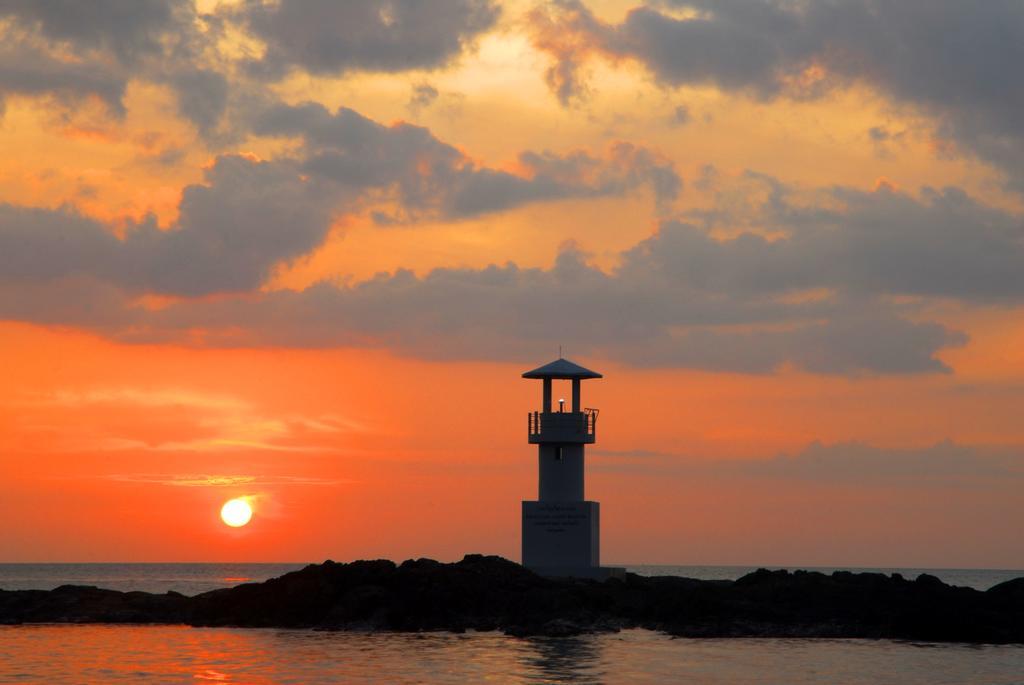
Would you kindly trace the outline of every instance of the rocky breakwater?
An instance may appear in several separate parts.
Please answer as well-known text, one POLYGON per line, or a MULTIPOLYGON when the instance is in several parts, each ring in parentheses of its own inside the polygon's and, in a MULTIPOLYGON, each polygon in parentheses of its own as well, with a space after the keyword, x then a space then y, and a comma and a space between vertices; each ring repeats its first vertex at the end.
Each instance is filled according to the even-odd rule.
POLYGON ((566 635, 640 627, 688 637, 787 637, 882 638, 961 642, 1024 643, 1024 578, 1010 581, 984 592, 946 585, 928 574, 912 580, 883 574, 757 571, 735 581, 704 581, 675 577, 646 578, 634 575, 605 581, 542 578, 512 562, 501 558, 470 555, 451 565, 421 558, 397 565, 387 560, 316 564, 262 583, 247 584, 188 597, 178 594, 125 593, 82 586, 63 586, 51 591, 0 591, 0 623, 12 624, 33 622, 172 623, 206 626, 305 628, 328 630, 448 631, 499 630, 512 635, 566 635))

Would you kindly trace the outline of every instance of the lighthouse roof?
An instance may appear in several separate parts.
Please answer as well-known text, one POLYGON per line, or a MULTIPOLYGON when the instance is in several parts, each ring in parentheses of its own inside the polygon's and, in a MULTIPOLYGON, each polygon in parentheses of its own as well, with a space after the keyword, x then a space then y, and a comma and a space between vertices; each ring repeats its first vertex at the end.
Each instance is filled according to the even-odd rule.
POLYGON ((592 371, 564 358, 560 358, 554 361, 522 374, 522 378, 535 379, 586 379, 603 378, 602 374, 592 371))

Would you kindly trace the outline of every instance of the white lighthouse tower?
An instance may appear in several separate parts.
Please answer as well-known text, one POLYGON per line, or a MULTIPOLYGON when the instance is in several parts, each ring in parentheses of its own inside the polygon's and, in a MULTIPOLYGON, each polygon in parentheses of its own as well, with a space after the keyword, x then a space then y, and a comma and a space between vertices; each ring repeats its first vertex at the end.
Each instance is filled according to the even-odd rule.
POLYGON ((598 410, 581 407, 581 380, 602 378, 601 374, 587 369, 563 358, 522 374, 523 378, 543 380, 542 409, 528 414, 528 442, 538 445, 539 489, 537 501, 522 501, 522 564, 543 575, 599 578, 624 575, 624 569, 600 567, 599 502, 584 500, 584 446, 595 442, 598 410), (564 397, 552 403, 553 380, 571 380, 571 405, 566 408, 564 397))

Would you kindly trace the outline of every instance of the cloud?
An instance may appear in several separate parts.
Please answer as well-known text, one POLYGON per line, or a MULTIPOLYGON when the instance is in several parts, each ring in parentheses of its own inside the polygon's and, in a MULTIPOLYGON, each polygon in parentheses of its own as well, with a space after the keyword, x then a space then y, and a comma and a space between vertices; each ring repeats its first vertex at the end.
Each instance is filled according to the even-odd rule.
POLYGON ((74 408, 107 404, 140 407, 173 407, 215 412, 244 411, 250 408, 249 404, 236 397, 213 394, 186 389, 168 388, 99 387, 85 390, 61 389, 47 395, 35 398, 35 402, 43 405, 74 408))
POLYGON ((604 33, 605 28, 580 0, 553 0, 546 3, 539 3, 527 14, 527 25, 532 43, 537 48, 554 56, 553 64, 545 71, 545 81, 563 106, 567 106, 585 99, 589 92, 586 75, 582 73, 585 63, 594 55, 602 52, 602 45, 594 37, 604 33))
POLYGON ((206 142, 218 148, 239 140, 244 133, 242 123, 253 106, 268 97, 268 84, 296 70, 318 75, 339 75, 350 70, 393 72, 440 68, 472 48, 480 35, 496 25, 501 9, 493 0, 439 0, 429 3, 407 0, 377 0, 341 3, 325 0, 264 2, 257 0, 219 6, 208 12, 200 12, 194 0, 101 0, 85 3, 58 0, 0 0, 0 115, 4 110, 4 97, 47 97, 61 108, 64 117, 74 117, 77 104, 88 98, 98 98, 112 116, 123 117, 126 85, 135 79, 168 87, 176 97, 178 114, 194 125, 206 142))
POLYGON ((131 292, 145 292, 195 296, 214 292, 251 291, 263 283, 276 265, 306 254, 322 243, 330 227, 331 207, 337 200, 314 182, 306 182, 289 162, 261 162, 243 156, 223 155, 205 173, 206 183, 189 186, 183 192, 177 221, 167 230, 160 229, 152 218, 129 226, 121 240, 108 227, 66 208, 55 211, 0 205, 0 282, 37 282, 84 275, 131 292))
MULTIPOLYGON (((691 256, 675 242, 654 239, 654 245, 626 256, 624 267, 610 274, 593 267, 573 248, 562 252, 551 269, 524 269, 511 264, 480 269, 436 269, 421 277, 402 271, 350 285, 321 283, 302 291, 276 291, 251 302, 234 299, 172 306, 153 313, 130 330, 140 339, 179 340, 184 332, 198 328, 206 331, 205 342, 216 345, 331 346, 388 346, 411 356, 450 359, 524 359, 544 353, 552 339, 563 340, 583 354, 607 356, 633 366, 702 368, 766 374, 788 365, 814 372, 846 375, 933 372, 949 370, 934 355, 943 348, 964 344, 965 336, 934 322, 913 322, 879 298, 840 297, 796 302, 718 284, 694 285, 679 279, 675 266, 691 256)), ((723 261, 744 258, 742 240, 734 256, 724 255, 723 261)))
POLYGON ((817 442, 811 444, 795 455, 781 455, 773 459, 748 464, 743 468, 747 473, 772 477, 824 481, 857 482, 897 481, 912 485, 916 481, 975 479, 1024 478, 1024 462, 1019 455, 956 444, 948 440, 925 448, 885 449, 854 441, 827 445, 817 442))
POLYGON ((97 98, 113 116, 121 117, 125 113, 123 102, 127 79, 123 70, 116 65, 91 61, 64 61, 56 59, 47 52, 18 40, 5 40, 0 47, 0 115, 2 115, 5 98, 12 96, 37 97, 49 97, 65 108, 88 98, 97 98))
POLYGON ((64 0, 0 0, 0 78, 0 97, 12 95, 53 97, 70 115, 75 102, 90 96, 98 97, 112 114, 119 117, 124 115, 123 97, 129 80, 140 76, 157 83, 169 83, 181 98, 181 112, 202 128, 208 125, 216 99, 210 104, 200 105, 198 97, 211 95, 212 76, 203 81, 195 74, 204 72, 197 64, 208 41, 212 41, 216 32, 208 30, 205 36, 196 29, 200 19, 191 0, 140 0, 133 2, 110 0, 82 3, 64 0))
POLYGON ((360 421, 335 414, 307 414, 272 412, 234 396, 183 387, 100 386, 85 388, 62 388, 46 393, 34 393, 12 397, 8 402, 25 417, 46 416, 33 430, 47 435, 45 441, 49 448, 59 451, 181 453, 251 453, 255 452, 284 453, 325 453, 338 451, 334 441, 340 436, 364 432, 368 429, 360 421), (62 428, 58 435, 54 433, 54 414, 62 428), (98 407, 105 410, 98 414, 93 410, 98 407), (103 417, 114 417, 109 422, 103 417))
MULTIPOLYGON (((586 354, 610 357, 634 366, 681 367, 764 373, 790 367, 818 373, 851 375, 949 372, 938 353, 966 343, 966 335, 929 318, 927 304, 948 301, 1015 306, 1024 300, 1024 227, 1020 216, 982 205, 958 189, 924 189, 914 196, 883 185, 871 192, 839 187, 800 191, 756 173, 734 180, 719 179, 721 203, 684 221, 663 221, 657 233, 622 252, 614 270, 599 270, 577 248, 567 245, 550 268, 522 268, 510 262, 481 269, 438 268, 419 276, 403 270, 352 283, 325 281, 306 288, 173 302, 155 311, 135 305, 117 290, 140 287, 134 277, 107 270, 109 248, 136 250, 131 237, 123 243, 108 235, 98 249, 81 225, 63 226, 60 215, 43 213, 31 230, 0 232, 9 239, 0 255, 0 278, 17 285, 17 293, 0 287, 0 317, 88 326, 120 340, 224 346, 386 346, 416 357, 520 360, 537 355, 557 338, 586 354), (61 299, 74 282, 73 306, 61 299), (91 274, 80 272, 85 264, 95 265, 91 274)), ((181 292, 212 292, 215 287, 254 287, 276 259, 296 254, 323 237, 312 228, 307 236, 273 238, 281 226, 302 227, 302 221, 271 221, 276 228, 231 228, 231 212, 196 213, 182 211, 182 226, 210 226, 211 236, 194 238, 200 246, 211 240, 217 249, 177 252, 159 243, 174 230, 153 234, 166 263, 129 250, 154 288, 165 271, 181 292), (244 239, 246 229, 257 231, 243 250, 241 264, 224 242, 244 239)), ((245 174, 262 164, 234 157, 227 166, 240 165, 239 186, 221 185, 215 172, 200 194, 274 196, 245 174)), ((568 157, 542 161, 560 174, 562 165, 574 170, 578 162, 568 157)), ((384 155, 366 166, 386 168, 392 163, 384 155)))
POLYGON ((645 185, 667 206, 683 185, 671 164, 645 148, 617 142, 604 154, 524 152, 508 170, 482 166, 423 128, 403 123, 384 126, 353 111, 310 103, 256 108, 249 125, 256 134, 298 140, 289 156, 267 161, 223 154, 206 170, 204 182, 184 189, 176 222, 162 229, 151 218, 116 230, 65 208, 49 210, 0 205, 0 292, 0 317, 41 323, 85 326, 126 342, 169 341, 203 345, 389 346, 418 357, 520 359, 537 354, 555 336, 576 348, 636 365, 702 368, 765 374, 789 366, 821 374, 948 372, 937 353, 966 343, 966 336, 924 316, 917 302, 942 300, 1011 305, 1024 299, 1024 221, 1021 216, 981 204, 957 188, 924 188, 915 196, 883 184, 871 192, 845 187, 798 190, 757 172, 702 184, 717 200, 711 208, 662 222, 657 233, 622 252, 613 271, 597 270, 575 247, 563 250, 552 267, 526 269, 510 264, 474 269, 439 268, 421 277, 401 270, 358 283, 323 282, 301 291, 259 292, 276 268, 308 255, 323 244, 336 214, 367 210, 382 223, 430 218, 460 219, 536 202, 621 195, 645 185), (217 299, 177 301, 150 311, 134 299, 146 293, 217 299))
POLYGON ((856 295, 911 295, 981 302, 1021 302, 1024 294, 1024 217, 980 204, 958 188, 923 188, 917 197, 882 185, 870 192, 847 187, 825 188, 811 198, 803 198, 775 180, 748 173, 745 177, 755 185, 745 191, 753 204, 736 209, 720 205, 720 211, 694 215, 699 223, 665 222, 658 233, 626 254, 623 268, 641 273, 655 266, 682 287, 752 294, 779 294, 800 289, 829 288, 856 295), (747 230, 730 239, 713 239, 707 229, 735 227, 750 219, 763 231, 747 230), (756 186, 767 187, 769 195, 759 198, 756 186), (765 229, 777 232, 772 238, 764 237, 765 229))
POLYGON ((215 131, 229 105, 229 86, 227 76, 214 70, 199 68, 180 68, 172 72, 168 78, 177 95, 179 113, 194 124, 200 132, 209 135, 215 131))
MULTIPOLYGON (((376 203, 389 211, 375 210, 380 223, 431 218, 461 219, 537 202, 622 195, 648 185, 663 210, 678 196, 682 183, 671 163, 647 149, 624 143, 613 144, 602 158, 582 151, 561 155, 549 152, 526 152, 520 155, 516 172, 483 167, 452 146, 437 139, 427 129, 402 123, 386 127, 343 107, 333 114, 318 104, 276 105, 259 112, 251 124, 259 135, 297 137, 304 141, 301 155, 266 161, 235 154, 220 155, 204 173, 204 182, 184 188, 175 223, 164 229, 151 217, 117 230, 65 207, 55 210, 0 204, 0 283, 20 284, 35 291, 35 305, 50 310, 35 317, 73 315, 53 282, 76 282, 99 299, 90 309, 96 317, 101 309, 117 319, 119 293, 152 293, 192 297, 217 293, 255 291, 267 281, 275 268, 309 254, 325 242, 334 216, 376 203)), ((17 310, 24 308, 14 297, 6 305, 17 310)))
POLYGON ((390 221, 410 221, 429 214, 452 220, 510 209, 527 203, 576 198, 619 196, 644 185, 651 188, 659 207, 666 208, 679 194, 683 185, 671 162, 648 149, 621 142, 612 144, 602 158, 580 150, 566 154, 526 151, 518 157, 515 172, 480 166, 458 149, 434 137, 428 129, 405 123, 383 126, 347 108, 339 108, 334 114, 315 102, 298 105, 275 104, 261 111, 253 118, 252 129, 257 135, 301 138, 303 142, 301 165, 303 172, 355 189, 380 188, 391 190, 402 211, 390 221))
POLYGON ((682 126, 688 124, 692 119, 692 114, 689 107, 684 104, 675 106, 670 124, 674 126, 682 126))
POLYGON ((955 0, 908 0, 902 3, 861 0, 791 2, 787 0, 666 0, 631 9, 620 24, 602 22, 579 0, 548 2, 531 15, 535 45, 553 57, 548 79, 557 97, 564 103, 587 90, 583 71, 592 55, 601 54, 613 60, 631 59, 640 62, 665 86, 712 85, 759 99, 819 97, 833 88, 861 82, 935 119, 937 135, 955 140, 964 150, 1005 170, 1019 189, 1024 187, 1024 121, 1018 114, 1024 106, 1024 71, 1008 66, 1024 63, 1024 5, 1008 0, 969 4, 955 0))
POLYGON ((48 98, 63 119, 74 119, 81 101, 98 97, 110 115, 120 119, 125 113, 124 97, 130 81, 143 81, 169 88, 177 101, 177 111, 209 142, 221 143, 237 136, 232 122, 224 121, 232 106, 244 110, 244 101, 252 99, 262 86, 236 80, 232 60, 222 54, 219 47, 226 25, 219 16, 198 13, 194 0, 141 0, 134 2, 111 0, 83 3, 60 0, 0 0, 0 102, 6 96, 48 98))
POLYGON ((235 487, 243 485, 256 487, 277 486, 332 486, 354 482, 346 479, 328 479, 315 477, 293 476, 269 476, 197 474, 154 474, 138 473, 136 474, 113 474, 104 478, 118 482, 152 484, 176 487, 235 487))
POLYGON ((0 0, 0 18, 14 18, 27 27, 34 29, 49 41, 73 46, 76 51, 110 51, 123 62, 147 53, 154 53, 161 50, 160 40, 165 32, 175 25, 182 13, 190 14, 193 3, 189 0, 91 0, 87 4, 70 0, 0 0))
POLYGON ((391 72, 440 68, 471 49, 478 37, 495 25, 501 9, 493 0, 439 0, 428 3, 406 0, 377 0, 347 4, 324 0, 247 1, 201 13, 193 0, 101 0, 85 3, 58 0, 0 0, 0 115, 6 96, 49 97, 70 117, 80 100, 97 97, 113 116, 123 117, 126 85, 136 79, 168 87, 176 97, 178 114, 193 124, 206 141, 217 146, 236 141, 244 132, 239 125, 253 105, 267 97, 267 84, 295 70, 318 75, 339 75, 352 69, 391 72), (262 56, 253 59, 251 49, 236 50, 240 39, 263 42, 262 56))
POLYGON ((657 473, 670 473, 677 476, 768 479, 799 482, 805 484, 856 486, 893 486, 901 488, 968 487, 984 482, 988 488, 993 481, 1013 481, 1024 478, 1024 458, 1019 451, 958 444, 946 440, 929 446, 906 448, 882 448, 858 441, 831 443, 813 442, 794 454, 781 454, 771 458, 715 459, 660 452, 633 451, 617 452, 595 452, 601 458, 593 465, 597 470, 657 473))
POLYGON ((437 88, 428 83, 420 83, 413 85, 411 95, 407 107, 411 112, 416 113, 428 107, 434 103, 440 95, 440 93, 437 88))
POLYGON ((336 2, 332 0, 281 0, 272 4, 256 0, 248 0, 232 15, 253 34, 266 43, 266 53, 250 66, 255 73, 278 77, 296 67, 316 75, 337 75, 352 70, 393 72, 442 67, 459 56, 472 45, 478 36, 491 28, 500 16, 500 6, 491 0, 435 0, 425 3, 414 0, 370 0, 363 2, 336 2))

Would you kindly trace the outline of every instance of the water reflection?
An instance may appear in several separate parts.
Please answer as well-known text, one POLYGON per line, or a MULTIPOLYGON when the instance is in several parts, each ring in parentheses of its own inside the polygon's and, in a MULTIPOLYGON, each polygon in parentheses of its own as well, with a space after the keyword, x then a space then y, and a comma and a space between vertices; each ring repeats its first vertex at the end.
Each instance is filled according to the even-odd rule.
POLYGON ((523 650, 522 659, 524 670, 534 673, 541 678, 541 682, 601 685, 603 681, 600 665, 603 648, 600 642, 593 636, 580 636, 576 637, 535 637, 523 639, 529 649, 523 650))
POLYGON ((308 683, 356 685, 463 685, 467 683, 629 685, 656 685, 683 682, 705 685, 875 685, 880 682, 919 685, 982 683, 993 685, 1023 685, 1024 645, 973 647, 954 644, 934 645, 866 640, 678 639, 642 630, 569 638, 511 638, 496 632, 463 634, 325 633, 298 630, 201 628, 168 626, 28 625, 0 627, 0 683, 17 682, 75 685, 82 683, 244 683, 248 685, 304 685, 308 683))

